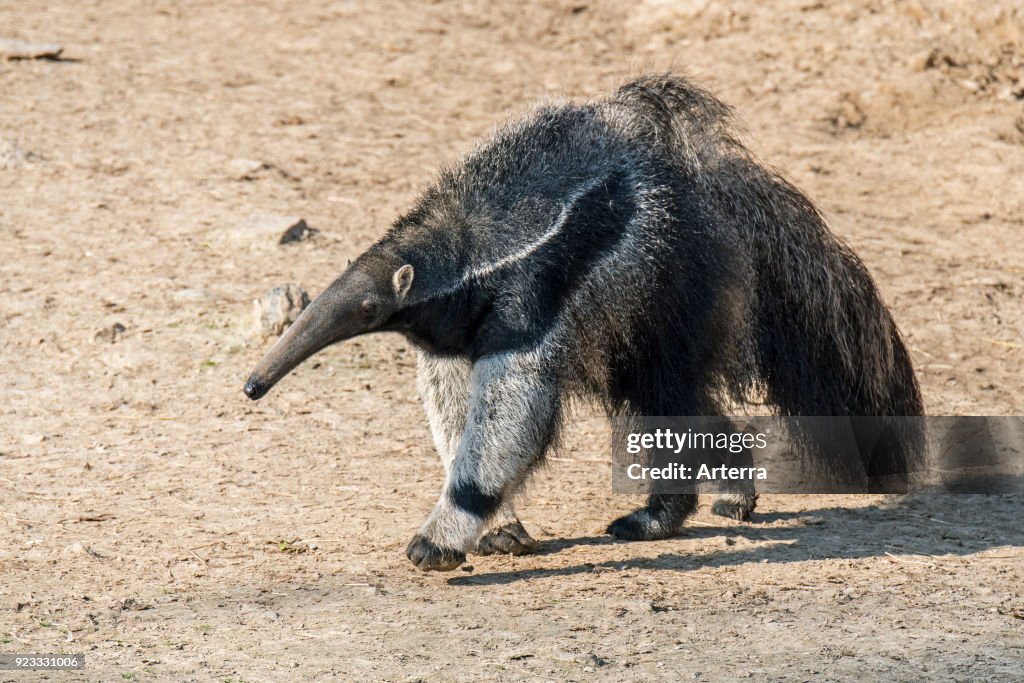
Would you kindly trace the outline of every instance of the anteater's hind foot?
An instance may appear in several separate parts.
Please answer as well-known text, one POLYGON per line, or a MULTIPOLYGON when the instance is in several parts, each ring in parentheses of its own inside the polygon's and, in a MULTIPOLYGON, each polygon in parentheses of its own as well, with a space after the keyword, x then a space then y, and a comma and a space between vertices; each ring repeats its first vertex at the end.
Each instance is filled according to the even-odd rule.
POLYGON ((537 543, 525 529, 520 521, 518 519, 490 529, 477 541, 476 554, 483 555, 502 554, 523 555, 532 553, 537 548, 537 543))
POLYGON ((745 521, 749 519, 756 506, 757 494, 725 494, 720 496, 713 502, 711 510, 713 514, 741 521, 745 521))
POLYGON ((613 521, 607 529, 607 533, 621 540, 655 540, 667 538, 677 533, 685 520, 696 508, 697 496, 693 494, 652 494, 648 499, 648 505, 613 521))

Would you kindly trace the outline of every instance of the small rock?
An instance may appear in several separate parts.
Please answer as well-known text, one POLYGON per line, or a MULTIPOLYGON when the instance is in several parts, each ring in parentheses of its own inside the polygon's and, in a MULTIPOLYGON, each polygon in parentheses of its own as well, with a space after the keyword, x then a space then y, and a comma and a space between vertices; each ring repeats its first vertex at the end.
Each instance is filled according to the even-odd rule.
POLYGON ((304 219, 300 219, 295 224, 286 229, 279 239, 279 244, 283 245, 296 242, 306 241, 316 236, 320 231, 308 226, 304 219))
POLYGON ((980 86, 978 82, 974 80, 970 79, 966 79, 961 82, 961 86, 970 92, 975 93, 979 92, 980 86))
POLYGON ((838 104, 829 115, 830 120, 836 128, 856 129, 862 127, 866 121, 865 107, 861 98, 857 93, 842 93, 838 104))
POLYGON ((286 239, 289 235, 295 233, 300 234, 311 231, 302 217, 263 213, 252 215, 230 232, 232 238, 260 240, 265 239, 275 239, 280 245, 293 240, 286 239))
POLYGON ((24 445, 38 445, 42 443, 46 438, 45 434, 32 433, 30 434, 26 434, 21 437, 21 440, 24 445))
POLYGON ((118 602, 113 606, 113 609, 124 611, 144 611, 153 609, 152 605, 142 603, 133 597, 130 597, 118 602))
POLYGON ((632 613, 652 613, 658 611, 654 603, 648 600, 629 600, 621 602, 620 607, 620 611, 632 613))
POLYGON ((914 54, 908 61, 908 67, 915 72, 922 72, 934 66, 935 62, 935 54, 934 50, 928 49, 929 50, 920 51, 914 54))
POLYGON ((599 668, 608 664, 607 660, 591 653, 580 657, 577 661, 584 666, 599 668))
POLYGON ((294 114, 290 114, 281 117, 274 121, 274 126, 299 126, 304 124, 305 120, 300 115, 294 114))
POLYGON ((79 541, 80 542, 75 542, 63 548, 65 553, 80 555, 91 555, 92 553, 88 547, 79 541))
POLYGON ((56 44, 42 43, 35 43, 14 39, 0 39, 0 57, 9 61, 20 60, 44 59, 59 60, 64 47, 56 44))
POLYGON ((0 139, 0 170, 20 168, 33 159, 34 155, 30 152, 27 152, 16 143, 12 141, 0 139))
POLYGON ((294 322, 310 302, 307 292, 298 285, 290 284, 284 286, 272 288, 260 299, 254 301, 254 311, 258 331, 265 335, 272 336, 280 335, 290 325, 294 322))
POLYGON ((103 328, 96 333, 94 339, 98 342, 102 342, 115 343, 127 330, 125 326, 120 323, 116 323, 111 326, 103 328))
POLYGON ((240 180, 253 180, 260 171, 271 168, 264 162, 257 160, 242 158, 236 158, 229 161, 226 166, 229 175, 234 178, 240 180))
POLYGON ((178 301, 198 301, 206 298, 210 295, 205 290, 199 289, 193 289, 182 289, 173 293, 173 298, 178 301))
POLYGON ((261 617, 271 621, 275 621, 279 620, 280 616, 278 613, 272 610, 267 610, 262 613, 261 617))

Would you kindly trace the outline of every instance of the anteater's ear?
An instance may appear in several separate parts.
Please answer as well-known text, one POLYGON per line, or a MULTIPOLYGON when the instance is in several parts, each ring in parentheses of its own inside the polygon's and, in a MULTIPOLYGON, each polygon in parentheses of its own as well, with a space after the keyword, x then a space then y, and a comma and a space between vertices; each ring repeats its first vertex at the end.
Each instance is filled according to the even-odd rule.
POLYGON ((404 299, 412 284, 414 275, 414 269, 412 265, 406 264, 396 270, 393 276, 393 286, 396 297, 400 302, 404 299))

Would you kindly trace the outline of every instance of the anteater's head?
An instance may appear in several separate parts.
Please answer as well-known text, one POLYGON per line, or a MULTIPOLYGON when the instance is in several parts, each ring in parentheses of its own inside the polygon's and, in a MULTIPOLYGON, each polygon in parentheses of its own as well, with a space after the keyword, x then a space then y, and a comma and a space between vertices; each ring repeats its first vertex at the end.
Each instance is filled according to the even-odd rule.
POLYGON ((312 302, 286 331, 257 365, 244 386, 244 392, 251 399, 256 400, 265 396, 276 383, 299 364, 322 349, 334 343, 383 328, 403 306, 413 281, 414 272, 413 267, 398 260, 368 253, 354 263, 312 302))

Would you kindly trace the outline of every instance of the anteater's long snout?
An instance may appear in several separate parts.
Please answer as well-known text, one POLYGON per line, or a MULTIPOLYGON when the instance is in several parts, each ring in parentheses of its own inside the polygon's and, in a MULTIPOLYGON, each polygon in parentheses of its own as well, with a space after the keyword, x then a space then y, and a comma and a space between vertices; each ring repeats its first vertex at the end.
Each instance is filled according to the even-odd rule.
POLYGON ((332 297, 321 295, 309 305, 259 362, 253 370, 243 388, 245 395, 252 400, 258 400, 267 394, 281 379, 302 362, 327 346, 352 335, 345 325, 339 325, 337 316, 333 314, 332 297))

